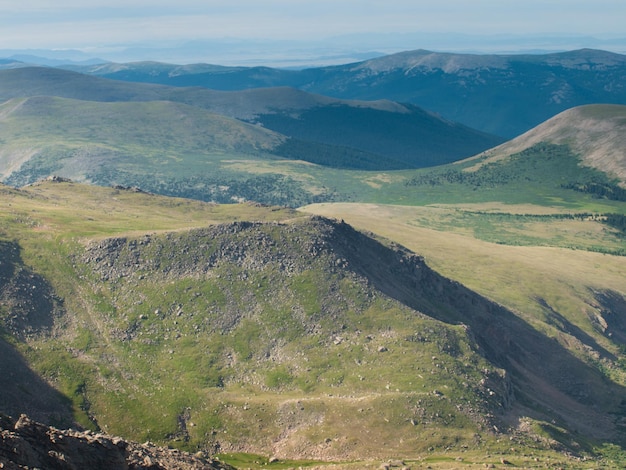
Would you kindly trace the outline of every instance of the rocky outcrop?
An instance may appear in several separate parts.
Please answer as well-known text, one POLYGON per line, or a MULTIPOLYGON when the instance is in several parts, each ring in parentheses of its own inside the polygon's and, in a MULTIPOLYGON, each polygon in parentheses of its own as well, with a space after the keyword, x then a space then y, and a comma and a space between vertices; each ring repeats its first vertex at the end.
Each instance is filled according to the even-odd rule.
POLYGON ((0 416, 0 468, 9 469, 21 469, 76 470, 85 468, 115 470, 212 470, 226 470, 234 468, 218 461, 168 448, 158 447, 150 443, 139 444, 105 434, 70 430, 61 430, 38 423, 23 415, 16 420, 6 416, 0 416))
MULTIPOLYGON (((344 300, 340 295, 340 279, 349 279, 359 286, 360 296, 368 302, 381 294, 397 301, 418 313, 451 325, 463 325, 474 350, 506 374, 494 375, 481 384, 480 394, 486 398, 489 419, 505 414, 517 406, 527 406, 546 413, 546 420, 557 418, 597 437, 610 438, 618 433, 612 415, 599 410, 600 404, 612 413, 621 413, 620 400, 610 398, 623 395, 623 388, 601 380, 597 371, 530 325, 513 312, 440 275, 428 267, 422 258, 400 246, 382 243, 342 222, 316 217, 287 223, 265 223, 237 222, 194 230, 134 238, 114 238, 92 242, 78 260, 96 273, 96 282, 131 283, 143 278, 168 281, 183 278, 210 278, 214 276, 232 276, 232 285, 259 272, 276 273, 269 295, 279 298, 277 286, 285 284, 290 277, 309 270, 322 271, 337 282, 325 286, 324 295, 318 299, 319 313, 303 317, 303 331, 317 331, 318 318, 333 319, 338 326, 344 322, 344 300), (580 422, 581 409, 589 414, 580 422)), ((240 305, 233 301, 233 308, 224 307, 211 325, 225 332, 233 331, 241 318, 240 305)), ((454 341, 445 341, 447 354, 456 355, 454 341)), ((133 331, 126 331, 123 337, 132 337, 133 331)))
MULTIPOLYGON (((216 434, 195 433, 184 415, 167 430, 166 439, 188 439, 191 445, 227 451, 281 452, 280 457, 342 458, 369 452, 370 442, 353 449, 309 446, 308 429, 285 434, 278 423, 273 431, 264 427, 266 422, 279 423, 279 413, 259 404, 254 412, 238 401, 232 407, 223 389, 241 382, 278 400, 285 389, 296 393, 301 384, 322 384, 310 394, 336 386, 347 394, 375 392, 381 410, 398 397, 378 396, 387 372, 431 381, 418 373, 420 367, 432 376, 433 385, 425 402, 413 405, 413 393, 422 394, 424 389, 407 389, 407 421, 412 425, 406 436, 416 436, 414 427, 448 424, 439 413, 440 405, 450 403, 451 416, 460 416, 478 425, 477 429, 507 432, 509 424, 529 415, 588 436, 623 443, 623 388, 605 379, 598 371, 516 314, 431 270, 421 257, 401 247, 383 243, 341 222, 317 217, 301 217, 280 223, 236 222, 195 229, 93 240, 70 257, 78 276, 109 302, 97 319, 111 348, 110 364, 125 362, 117 382, 101 381, 108 386, 130 381, 137 366, 154 372, 156 387, 160 378, 180 377, 192 397, 197 389, 215 389, 215 401, 193 412, 195 422, 219 416, 216 434), (406 346, 405 342, 421 343, 446 359, 440 364, 436 356, 422 355, 421 345, 406 346), (395 365, 400 351, 417 352, 415 359, 395 365), (337 361, 327 366, 317 359, 337 350, 337 361), (243 435, 231 431, 238 428, 253 429, 243 435), (366 373, 352 373, 355 363, 366 373), (257 410, 265 422, 252 417, 257 410), (341 373, 340 381, 328 371, 341 373), (303 365, 310 360, 323 365, 303 365), (403 314, 401 325, 395 312, 403 314)), ((0 292, 19 293, 20 303, 27 306, 40 298, 29 292, 46 292, 41 288, 12 287, 15 279, 34 282, 20 260, 18 246, 6 245, 0 265, 0 292)), ((32 310, 24 307, 16 317, 14 295, 6 295, 7 330, 26 339, 48 339, 45 321, 32 332, 17 321, 38 319, 32 310)), ((13 401, 20 389, 17 385, 10 395, 0 389, 0 411, 10 414, 31 413, 35 406, 3 409, 3 393, 13 401)), ((337 405, 324 402, 320 411, 308 409, 312 429, 322 423, 316 416, 329 416, 337 405)), ((598 304, 616 313, 620 298, 605 296, 598 304)), ((79 360, 82 354, 99 362, 99 350, 69 350, 79 360)), ((563 331, 573 331, 552 308, 554 320, 563 323, 563 331)), ((98 389, 88 390, 90 403, 98 403, 98 389)), ((49 457, 63 451, 50 448, 40 455, 49 457)), ((68 295, 66 317, 71 316, 73 306, 68 295)), ((617 317, 610 332, 620 331, 617 317)), ((139 422, 129 434, 146 427, 139 422)), ((167 412, 181 413, 178 404, 167 412)))

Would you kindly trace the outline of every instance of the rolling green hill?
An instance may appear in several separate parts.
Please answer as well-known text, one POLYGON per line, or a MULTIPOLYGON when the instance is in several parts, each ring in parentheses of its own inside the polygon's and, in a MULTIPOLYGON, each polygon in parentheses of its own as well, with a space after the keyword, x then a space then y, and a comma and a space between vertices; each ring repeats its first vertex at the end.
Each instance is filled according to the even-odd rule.
MULTIPOLYGON (((3 341, 12 353, 21 356, 28 367, 67 398, 49 395, 43 408, 35 396, 24 395, 25 405, 60 425, 76 418, 83 425, 142 441, 147 439, 209 454, 243 452, 285 458, 360 462, 357 467, 368 468, 381 459, 417 460, 432 454, 449 455, 453 462, 497 463, 501 458, 523 467, 551 461, 564 465, 575 462, 565 452, 594 460, 623 445, 624 376, 621 367, 624 327, 603 313, 609 327, 604 334, 562 310, 547 291, 541 301, 550 315, 543 318, 496 303, 436 274, 421 258, 399 246, 366 236, 344 223, 277 208, 249 205, 217 205, 63 182, 48 182, 20 190, 2 187, 0 230, 3 241, 0 299, 3 341)), ((599 312, 621 304, 613 258, 593 285, 599 312)), ((18 388, 27 386, 28 374, 15 373, 18 388)), ((557 273, 547 274, 542 283, 558 282, 557 273)))
POLYGON ((249 159, 278 158, 270 154, 286 138, 273 132, 194 107, 171 102, 107 103, 71 100, 51 97, 36 97, 11 100, 2 105, 2 171, 5 181, 16 186, 33 183, 39 179, 54 175, 105 185, 126 184, 139 187, 144 177, 164 185, 198 175, 204 176, 205 190, 210 199, 208 184, 226 184, 226 178, 219 179, 219 163, 225 159, 249 159))
MULTIPOLYGON (((28 67, 11 70, 0 70, 0 100, 45 96, 76 99, 91 102, 131 102, 168 101, 190 105, 209 112, 236 119, 282 133, 287 139, 276 151, 277 155, 338 168, 367 169, 387 169, 416 168, 463 159, 500 143, 502 139, 447 121, 413 106, 408 106, 385 100, 371 102, 340 100, 312 94, 286 87, 227 92, 198 88, 179 88, 108 80, 56 69, 28 67)), ((163 121, 177 118, 164 113, 163 121)), ((65 113, 53 119, 62 120, 67 118, 65 113)), ((155 132, 151 128, 142 132, 155 132)), ((140 121, 131 126, 137 128, 140 121)), ((104 125, 103 132, 110 127, 104 125)))
MULTIPOLYGON (((208 112, 200 108, 168 101, 145 102, 98 102, 48 97, 9 100, 2 105, 0 134, 3 144, 0 150, 0 173, 6 183, 18 187, 53 175, 98 185, 138 187, 145 191, 217 202, 247 200, 293 206, 320 200, 333 200, 334 194, 321 179, 308 176, 309 169, 318 168, 301 161, 291 161, 279 156, 288 138, 283 135, 237 120, 208 112)), ((355 155, 343 149, 311 143, 302 145, 308 150, 320 148, 320 155, 355 155)))
POLYGON ((507 204, 532 204, 582 212, 611 212, 624 213, 624 189, 626 185, 626 154, 623 143, 626 126, 626 107, 618 105, 589 105, 568 110, 516 139, 465 160, 442 166, 408 172, 389 172, 382 175, 371 174, 362 180, 369 184, 369 192, 364 190, 354 201, 415 205, 501 202, 507 204))
POLYGON ((626 145, 626 136, 624 132, 626 125, 626 106, 601 104, 576 107, 559 114, 521 136, 483 154, 476 158, 488 157, 484 162, 491 162, 541 143, 546 142, 553 144, 566 146, 581 159, 580 164, 584 167, 593 168, 607 174, 618 182, 620 186, 626 187, 626 153, 624 149, 626 145))

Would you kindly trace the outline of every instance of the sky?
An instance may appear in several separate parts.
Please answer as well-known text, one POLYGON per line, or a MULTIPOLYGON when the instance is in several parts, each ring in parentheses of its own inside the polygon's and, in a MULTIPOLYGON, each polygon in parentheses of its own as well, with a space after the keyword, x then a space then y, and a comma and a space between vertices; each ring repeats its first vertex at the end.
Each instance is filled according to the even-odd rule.
MULTIPOLYGON (((446 0, 425 1, 415 0, 174 0, 0 0, 0 49, 76 49, 84 51, 102 52, 132 45, 162 46, 194 41, 228 40, 285 41, 316 43, 347 35, 384 35, 397 37, 413 34, 458 34, 489 36, 505 34, 514 36, 541 35, 546 36, 581 35, 599 38, 626 38, 626 0, 446 0)), ((407 44, 404 49, 419 48, 420 44, 407 44)), ((403 48, 399 38, 395 47, 403 48)))

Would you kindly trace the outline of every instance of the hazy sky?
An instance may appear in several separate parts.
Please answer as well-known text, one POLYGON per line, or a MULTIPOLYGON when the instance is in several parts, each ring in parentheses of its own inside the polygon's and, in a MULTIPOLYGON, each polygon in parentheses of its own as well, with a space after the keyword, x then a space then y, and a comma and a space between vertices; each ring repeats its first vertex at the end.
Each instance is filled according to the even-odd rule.
POLYGON ((61 0, 0 0, 0 48, 38 47, 84 47, 115 43, 167 39, 182 39, 228 37, 306 39, 356 32, 456 32, 493 34, 498 33, 574 33, 600 35, 606 33, 626 34, 626 0, 440 0, 430 1, 408 0, 322 0, 308 1, 286 0, 61 0))
POLYGON ((220 38, 281 39, 311 41, 350 33, 465 33, 487 35, 505 33, 522 34, 549 33, 593 35, 599 37, 610 35, 626 36, 626 0, 453 0, 318 0, 312 1, 290 0, 32 0, 0 0, 0 49, 53 48, 97 49, 119 44, 177 41, 220 38))

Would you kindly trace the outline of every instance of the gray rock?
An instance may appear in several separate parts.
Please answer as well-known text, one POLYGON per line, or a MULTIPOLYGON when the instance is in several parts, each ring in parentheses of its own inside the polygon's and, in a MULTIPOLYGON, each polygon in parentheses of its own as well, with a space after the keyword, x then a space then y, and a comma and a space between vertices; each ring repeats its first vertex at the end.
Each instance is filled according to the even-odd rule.
POLYGON ((68 470, 82 468, 105 468, 111 470, 174 470, 232 470, 230 466, 221 462, 196 456, 176 450, 160 447, 147 443, 142 445, 102 433, 95 434, 88 431, 61 430, 38 423, 23 415, 17 420, 0 414, 0 461, 4 468, 68 470))

